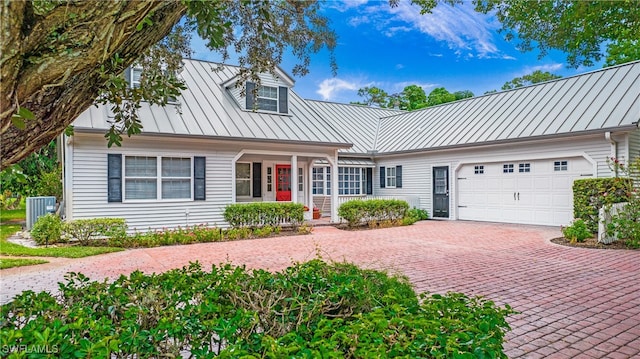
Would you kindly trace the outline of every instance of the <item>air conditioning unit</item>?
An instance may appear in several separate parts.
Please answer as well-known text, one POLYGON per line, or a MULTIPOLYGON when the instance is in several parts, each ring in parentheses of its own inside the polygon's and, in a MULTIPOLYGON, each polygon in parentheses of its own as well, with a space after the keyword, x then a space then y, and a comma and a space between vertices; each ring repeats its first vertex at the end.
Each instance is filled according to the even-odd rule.
POLYGON ((56 197, 52 196, 48 196, 44 197, 28 197, 26 200, 26 224, 27 230, 31 230, 33 226, 39 217, 46 215, 48 213, 54 213, 56 209, 56 197))

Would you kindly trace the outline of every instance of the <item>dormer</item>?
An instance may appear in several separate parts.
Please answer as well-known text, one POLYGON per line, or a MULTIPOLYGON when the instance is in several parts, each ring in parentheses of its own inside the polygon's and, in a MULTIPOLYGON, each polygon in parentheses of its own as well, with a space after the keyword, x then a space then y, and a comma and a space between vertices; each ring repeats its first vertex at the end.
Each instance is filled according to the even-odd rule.
POLYGON ((124 75, 125 79, 128 83, 130 88, 136 88, 140 87, 140 79, 142 72, 142 68, 140 67, 135 67, 131 66, 127 68, 126 68, 124 72, 124 75))
POLYGON ((244 83, 245 91, 245 95, 241 96, 242 85, 237 83, 238 79, 235 77, 225 82, 223 85, 229 92, 241 108, 247 111, 253 111, 274 114, 289 114, 289 91, 293 86, 294 82, 292 78, 279 68, 276 68, 275 75, 269 74, 259 74, 260 80, 260 84, 258 88, 256 82, 248 81, 244 83))

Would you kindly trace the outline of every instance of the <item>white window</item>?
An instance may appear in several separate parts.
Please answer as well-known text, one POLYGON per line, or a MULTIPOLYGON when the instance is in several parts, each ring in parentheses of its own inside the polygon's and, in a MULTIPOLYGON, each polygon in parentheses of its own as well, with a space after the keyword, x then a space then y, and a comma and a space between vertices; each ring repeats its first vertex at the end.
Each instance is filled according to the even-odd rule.
POLYGON ((272 191, 273 176, 272 175, 272 167, 268 167, 267 170, 267 191, 270 192, 272 191))
POLYGON ((303 173, 303 168, 298 168, 298 191, 303 191, 303 180, 304 182, 303 173))
POLYGON ((125 156, 125 163, 124 183, 125 191, 125 200, 179 199, 191 199, 192 177, 191 165, 193 159, 189 158, 159 157, 138 156, 125 156))
POLYGON ((361 168, 349 167, 339 167, 338 179, 339 189, 339 195, 358 195, 362 194, 363 185, 362 170, 361 168))
POLYGON ((567 171, 568 169, 568 161, 555 161, 554 164, 554 171, 567 171))
POLYGON ((244 163, 236 162, 236 197, 251 197, 251 163, 244 163))
POLYGON ((263 110, 277 112, 278 110, 278 87, 262 86, 258 87, 257 100, 257 108, 263 110))
POLYGON ((130 67, 125 70, 129 72, 128 76, 130 83, 130 87, 132 88, 136 88, 140 87, 140 80, 142 72, 142 70, 143 69, 139 68, 130 67))
POLYGON ((504 164, 503 167, 503 173, 513 173, 514 171, 514 164, 504 164))
POLYGON ((395 188, 396 186, 396 167, 386 167, 386 187, 389 188, 395 188))
POLYGON ((312 193, 315 195, 331 195, 331 178, 330 167, 314 167, 312 171, 312 193))
POLYGON ((484 174, 484 165, 476 165, 474 168, 474 173, 477 174, 484 174))
POLYGON ((522 173, 527 173, 531 172, 531 167, 530 163, 520 163, 519 166, 519 172, 522 173))

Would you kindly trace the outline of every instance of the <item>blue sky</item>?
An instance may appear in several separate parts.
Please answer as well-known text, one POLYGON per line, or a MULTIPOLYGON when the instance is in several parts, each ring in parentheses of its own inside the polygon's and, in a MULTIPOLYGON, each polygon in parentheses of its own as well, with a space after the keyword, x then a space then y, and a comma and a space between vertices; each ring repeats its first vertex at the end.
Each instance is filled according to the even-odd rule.
MULTIPOLYGON (((536 70, 548 71, 565 77, 599 68, 603 65, 597 63, 595 67, 572 69, 566 67, 566 55, 556 50, 538 60, 538 50, 523 53, 516 49, 517 42, 507 43, 498 32, 500 25, 494 17, 474 12, 471 3, 454 6, 439 4, 431 14, 421 15, 418 7, 405 0, 401 0, 398 7, 391 8, 387 1, 348 0, 341 2, 328 2, 323 9, 339 39, 335 50, 338 66, 337 77, 332 75, 327 52, 321 52, 313 56, 309 74, 296 79, 295 91, 304 98, 346 103, 359 100, 357 89, 366 86, 377 86, 391 93, 400 92, 407 85, 416 84, 422 86, 427 94, 436 87, 444 87, 451 92, 470 89, 476 96, 490 90, 498 90, 505 82, 536 70)), ((206 49, 201 39, 192 40, 193 58, 214 61, 218 61, 220 57, 206 49)), ((280 66, 289 73, 297 61, 293 56, 287 55, 280 66)))

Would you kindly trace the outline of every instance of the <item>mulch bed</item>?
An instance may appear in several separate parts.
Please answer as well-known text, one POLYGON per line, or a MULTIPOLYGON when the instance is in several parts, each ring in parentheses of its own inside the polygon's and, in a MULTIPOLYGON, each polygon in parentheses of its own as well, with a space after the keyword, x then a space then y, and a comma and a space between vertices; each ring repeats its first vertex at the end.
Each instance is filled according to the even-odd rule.
POLYGON ((610 244, 604 244, 597 242, 596 237, 590 238, 587 239, 583 242, 570 243, 565 237, 561 237, 550 240, 551 242, 557 244, 572 247, 584 248, 595 249, 613 249, 636 250, 640 250, 640 249, 631 249, 627 247, 624 241, 617 241, 610 244))

